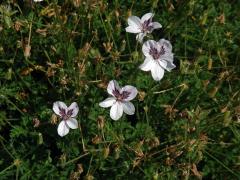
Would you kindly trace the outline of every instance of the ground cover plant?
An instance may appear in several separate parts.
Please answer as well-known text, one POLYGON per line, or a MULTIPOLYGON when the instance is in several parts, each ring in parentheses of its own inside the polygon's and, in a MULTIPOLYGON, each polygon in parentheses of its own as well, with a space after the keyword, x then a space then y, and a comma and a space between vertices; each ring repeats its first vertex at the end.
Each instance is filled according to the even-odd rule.
POLYGON ((240 70, 239 66, 240 48, 240 4, 238 0, 159 0, 141 1, 71 0, 61 1, 7 0, 0 3, 0 148, 0 179, 174 179, 240 179, 240 91, 240 70), (157 61, 159 66, 153 65, 157 61))

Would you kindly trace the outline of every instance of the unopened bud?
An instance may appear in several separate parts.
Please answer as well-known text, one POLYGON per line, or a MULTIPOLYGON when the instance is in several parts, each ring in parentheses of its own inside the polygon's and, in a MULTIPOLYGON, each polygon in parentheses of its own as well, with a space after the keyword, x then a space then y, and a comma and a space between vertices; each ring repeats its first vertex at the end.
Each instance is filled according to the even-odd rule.
POLYGON ((57 124, 58 120, 58 119, 56 114, 52 114, 51 119, 51 124, 57 124))
POLYGON ((102 140, 100 136, 96 135, 96 136, 92 138, 92 143, 95 144, 99 144, 102 140))
POLYGON ((102 116, 98 116, 97 121, 98 127, 99 129, 103 129, 105 122, 105 118, 102 116))
POLYGON ((26 45, 24 49, 24 55, 26 58, 30 57, 31 53, 31 46, 30 45, 26 45))
POLYGON ((103 149, 103 156, 105 160, 108 156, 110 151, 109 147, 107 147, 103 149))
POLYGON ((83 169, 83 165, 81 164, 77 164, 77 169, 80 174, 84 171, 83 169))

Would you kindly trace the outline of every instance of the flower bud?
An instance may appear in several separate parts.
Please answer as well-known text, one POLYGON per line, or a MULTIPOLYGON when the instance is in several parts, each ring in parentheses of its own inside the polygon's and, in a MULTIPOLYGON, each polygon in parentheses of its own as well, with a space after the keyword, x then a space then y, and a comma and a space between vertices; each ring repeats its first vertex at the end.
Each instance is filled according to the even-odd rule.
POLYGON ((98 116, 97 121, 98 127, 99 129, 103 129, 105 122, 105 118, 102 116, 98 116))

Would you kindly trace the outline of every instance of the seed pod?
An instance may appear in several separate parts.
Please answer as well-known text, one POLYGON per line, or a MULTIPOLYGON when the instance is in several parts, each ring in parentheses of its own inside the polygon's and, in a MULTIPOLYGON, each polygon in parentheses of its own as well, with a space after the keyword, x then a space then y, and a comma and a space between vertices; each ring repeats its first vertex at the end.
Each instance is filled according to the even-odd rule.
POLYGON ((7 80, 11 80, 12 79, 12 75, 13 73, 12 68, 9 68, 6 74, 5 73, 5 77, 7 80))
POLYGON ((52 114, 51 119, 51 124, 54 124, 52 125, 57 124, 58 120, 57 115, 56 114, 52 114))
POLYGON ((24 48, 24 56, 27 58, 29 58, 31 54, 31 46, 30 45, 26 45, 24 48))
POLYGON ((121 44, 120 51, 121 52, 125 51, 126 47, 126 41, 124 39, 121 44))
POLYGON ((212 68, 212 62, 213 62, 211 58, 209 58, 208 61, 208 70, 211 70, 212 68))
POLYGON ((147 94, 143 91, 139 91, 138 95, 139 99, 138 97, 139 101, 144 101, 144 99, 146 95, 147 94))
POLYGON ((94 178, 91 174, 87 174, 84 178, 84 180, 93 180, 94 178))
POLYGON ((97 121, 98 127, 99 129, 103 129, 105 122, 105 118, 102 116, 98 116, 97 121))
POLYGON ((38 145, 39 145, 43 144, 43 140, 42 133, 38 133, 38 145))
POLYGON ((73 0, 73 5, 77 8, 80 6, 81 2, 81 0, 73 0))
POLYGON ((120 155, 120 149, 118 145, 117 145, 114 150, 114 157, 115 159, 119 159, 120 155))
POLYGON ((84 170, 83 169, 83 165, 81 164, 77 164, 77 168, 78 166, 77 171, 81 174, 84 170))
POLYGON ((96 136, 92 138, 92 143, 95 144, 99 144, 102 140, 100 136, 96 135, 96 136))
POLYGON ((223 123, 225 127, 228 127, 232 119, 231 114, 231 112, 230 111, 226 111, 224 114, 224 122, 223 123))
POLYGON ((105 160, 109 155, 110 150, 109 147, 107 147, 103 149, 103 156, 105 160))

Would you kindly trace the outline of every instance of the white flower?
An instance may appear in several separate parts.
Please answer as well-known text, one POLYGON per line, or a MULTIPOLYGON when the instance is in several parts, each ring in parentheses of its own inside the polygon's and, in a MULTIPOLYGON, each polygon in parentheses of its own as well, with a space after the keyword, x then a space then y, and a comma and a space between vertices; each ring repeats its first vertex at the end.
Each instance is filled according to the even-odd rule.
POLYGON ((44 0, 42 0, 32 0, 35 2, 40 2, 44 0))
POLYGON ((136 88, 132 86, 128 85, 127 85, 122 88, 119 85, 116 80, 113 80, 109 82, 107 89, 108 93, 112 96, 110 97, 109 97, 100 103, 99 104, 100 106, 105 108, 110 107, 111 107, 110 112, 110 116, 113 120, 117 120, 122 117, 123 112, 124 112, 129 115, 133 115, 135 113, 135 109, 134 105, 130 102, 129 101, 133 100, 136 96, 138 92, 136 88))
POLYGON ((145 37, 147 33, 153 33, 151 32, 155 29, 158 29, 162 27, 162 25, 160 23, 156 22, 152 22, 152 19, 154 15, 153 13, 147 13, 140 19, 139 17, 135 16, 130 16, 128 19, 128 25, 130 25, 126 28, 126 32, 135 33, 137 33, 136 39, 140 42, 142 42, 143 38, 145 37))
POLYGON ((54 102, 53 106, 53 110, 57 115, 61 117, 62 120, 58 126, 58 128, 57 130, 59 135, 62 137, 68 134, 70 128, 73 129, 77 129, 78 127, 78 123, 76 119, 74 118, 77 116, 79 109, 79 108, 76 102, 73 102, 68 108, 65 103, 60 101, 56 101, 58 102, 54 102))
POLYGON ((153 40, 149 40, 144 43, 142 47, 143 55, 144 53, 145 58, 144 62, 139 68, 144 71, 151 71, 152 76, 154 80, 158 81, 162 79, 164 75, 164 69, 168 71, 170 71, 174 68, 176 67, 173 63, 173 59, 172 46, 170 42, 164 39, 161 39, 157 42, 153 40))

